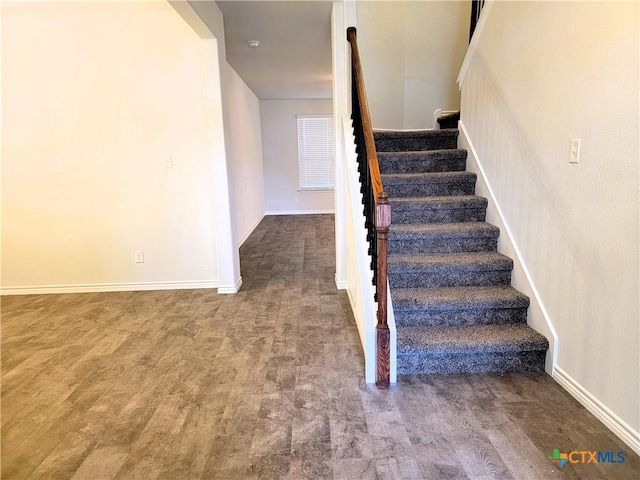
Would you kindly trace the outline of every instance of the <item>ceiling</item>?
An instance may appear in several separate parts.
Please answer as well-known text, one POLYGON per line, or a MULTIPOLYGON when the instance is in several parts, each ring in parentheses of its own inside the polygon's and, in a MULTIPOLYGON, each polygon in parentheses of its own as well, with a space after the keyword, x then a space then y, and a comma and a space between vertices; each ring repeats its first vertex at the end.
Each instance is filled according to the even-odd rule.
POLYGON ((227 60, 260 100, 273 99, 326 98, 332 97, 331 26, 331 14, 332 2, 321 0, 293 1, 236 1, 216 1, 224 16, 225 38, 227 60), (259 48, 249 48, 248 40, 260 40, 259 48))

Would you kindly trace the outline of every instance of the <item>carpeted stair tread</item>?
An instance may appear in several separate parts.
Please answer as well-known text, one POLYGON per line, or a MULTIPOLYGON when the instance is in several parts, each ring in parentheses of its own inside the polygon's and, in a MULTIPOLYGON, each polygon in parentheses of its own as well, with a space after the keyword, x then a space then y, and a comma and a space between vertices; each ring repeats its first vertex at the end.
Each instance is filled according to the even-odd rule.
POLYGON ((433 311, 440 310, 506 308, 527 308, 530 303, 529 297, 508 285, 500 286, 458 287, 426 288, 397 288, 392 290, 394 312, 419 310, 427 313, 433 311))
POLYGON ((463 253, 444 253, 424 255, 404 254, 397 254, 389 255, 388 262, 390 271, 395 271, 403 269, 419 269, 422 271, 435 271, 441 269, 459 269, 506 270, 512 270, 514 261, 510 258, 497 252, 465 252, 463 253))
POLYGON ((439 130, 421 130, 399 131, 374 131, 374 138, 377 152, 421 151, 425 150, 446 149, 453 149, 457 148, 457 138, 459 134, 458 129, 443 129, 439 130))
POLYGON ((446 355, 452 354, 499 353, 527 350, 548 350, 548 340, 527 325, 475 325, 453 326, 405 327, 397 327, 398 344, 397 351, 398 356, 416 354, 446 355))
POLYGON ((390 152, 378 152, 378 159, 381 173, 413 173, 465 171, 467 155, 467 151, 462 149, 438 149, 438 150, 390 152))

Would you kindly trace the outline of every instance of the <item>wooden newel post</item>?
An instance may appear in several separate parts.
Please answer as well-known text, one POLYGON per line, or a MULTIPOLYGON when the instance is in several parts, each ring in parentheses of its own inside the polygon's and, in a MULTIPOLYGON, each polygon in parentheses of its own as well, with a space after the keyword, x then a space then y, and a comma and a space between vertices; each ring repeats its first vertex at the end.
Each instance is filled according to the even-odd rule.
POLYGON ((388 388, 390 379, 390 333, 387 321, 387 285, 388 233, 391 222, 391 211, 387 194, 383 191, 376 200, 376 225, 377 247, 377 266, 378 278, 376 290, 378 307, 377 314, 376 339, 377 361, 376 385, 380 388, 388 388))

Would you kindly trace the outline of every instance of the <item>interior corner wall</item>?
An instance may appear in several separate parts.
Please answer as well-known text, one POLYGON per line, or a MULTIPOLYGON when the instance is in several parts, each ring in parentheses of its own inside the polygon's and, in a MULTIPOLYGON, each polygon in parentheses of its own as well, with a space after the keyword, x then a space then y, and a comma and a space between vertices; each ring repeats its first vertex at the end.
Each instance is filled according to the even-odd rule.
MULTIPOLYGON (((239 236, 238 228, 242 229, 245 221, 237 216, 238 210, 236 203, 236 187, 233 176, 233 156, 239 149, 235 145, 235 136, 232 130, 232 102, 241 98, 247 93, 233 75, 229 72, 230 68, 226 60, 224 22, 223 15, 214 1, 182 0, 170 0, 171 4, 184 20, 203 40, 205 52, 205 62, 207 86, 206 110, 208 116, 215 127, 210 130, 209 135, 213 142, 212 158, 214 169, 214 193, 216 205, 215 223, 218 258, 219 288, 217 293, 228 294, 236 293, 242 284, 239 254, 239 236)), ((241 212, 246 204, 242 203, 240 207, 241 212)))
POLYGON ((436 109, 459 110, 460 98, 456 78, 466 52, 468 41, 471 2, 455 1, 358 1, 357 6, 357 34, 368 98, 374 128, 393 128, 402 129, 433 128, 433 113, 436 109))
POLYGON ((558 336, 558 353, 554 376, 630 443, 640 449, 640 404, 639 239, 639 57, 639 4, 635 2, 494 2, 462 83, 462 120, 528 270, 558 336), (579 164, 569 164, 571 139, 581 139, 579 164))
MULTIPOLYGON (((230 237, 235 250, 230 252, 226 229, 222 228, 224 236, 218 234, 221 273, 235 271, 239 277, 239 260, 236 246, 242 243, 261 219, 266 207, 266 166, 266 161, 263 157, 264 145, 261 150, 262 115, 256 115, 256 98, 233 69, 226 63, 223 15, 215 3, 194 1, 183 2, 177 1, 169 1, 185 20, 203 38, 217 38, 218 55, 223 73, 220 79, 224 124, 226 159, 224 167, 229 174, 227 203, 231 228, 230 237), (227 257, 234 257, 230 261, 227 257)), ((333 211, 333 203, 329 206, 325 192, 304 192, 302 199, 305 205, 310 205, 312 210, 287 209, 276 213, 307 213, 333 211)), ((223 222, 222 215, 218 214, 217 230, 223 222)), ((330 113, 331 107, 328 111, 323 108, 323 112, 330 113)), ((216 194, 220 197, 220 193, 216 187, 216 194)))
POLYGON ((226 94, 229 105, 229 147, 228 147, 230 175, 233 186, 235 226, 239 245, 243 243, 264 216, 265 212, 262 148, 260 110, 260 101, 239 76, 232 67, 225 64, 227 90, 226 94))
POLYGON ((167 2, 48 2, 44 3, 2 2, 2 136, 2 292, 13 290, 83 288, 125 289, 191 286, 215 286, 218 280, 210 138, 203 108, 206 87, 201 40, 167 2), (134 263, 135 250, 144 250, 144 263, 134 263))
POLYGON ((305 114, 332 114, 332 99, 301 99, 299 100, 264 100, 260 102, 261 112, 264 176, 265 207, 267 214, 285 214, 328 213, 334 212, 334 194, 333 190, 321 191, 299 191, 299 174, 297 148, 297 126, 296 115, 305 114))

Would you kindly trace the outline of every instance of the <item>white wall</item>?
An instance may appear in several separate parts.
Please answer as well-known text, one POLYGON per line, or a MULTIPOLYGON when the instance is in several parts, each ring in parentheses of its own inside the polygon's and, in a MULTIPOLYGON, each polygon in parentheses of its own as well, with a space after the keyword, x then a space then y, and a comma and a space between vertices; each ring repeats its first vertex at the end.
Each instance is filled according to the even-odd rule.
POLYGON ((214 226, 214 196, 210 130, 222 127, 205 111, 206 83, 201 40, 166 2, 4 3, 2 7, 3 114, 2 171, 2 284, 4 292, 36 287, 105 289, 204 286, 214 286, 219 281, 214 226), (134 250, 144 250, 145 263, 134 264, 134 250), (166 161, 173 158, 173 168, 166 168, 166 161))
POLYGON ((332 114, 332 99, 302 99, 300 100, 261 100, 261 113, 264 177, 265 206, 267 214, 312 213, 325 213, 334 211, 334 191, 299 191, 299 175, 297 151, 297 127, 296 114, 332 114))
POLYGON ((635 449, 640 451, 639 260, 639 94, 639 4, 606 2, 494 2, 462 83, 462 120, 542 302, 558 335, 558 360, 553 376, 635 449), (580 164, 568 164, 570 139, 581 139, 580 164))
POLYGON ((235 71, 227 63, 226 70, 227 100, 229 104, 230 135, 228 153, 229 157, 228 161, 231 175, 236 235, 239 245, 244 242, 263 217, 265 210, 260 109, 260 103, 258 99, 235 71))
MULTIPOLYGON (((211 109, 210 115, 221 120, 223 125, 222 136, 216 143, 218 149, 212 154, 215 172, 214 187, 216 198, 216 224, 220 279, 218 293, 236 293, 242 283, 239 258, 239 246, 250 234, 264 214, 264 193, 262 171, 261 134, 258 99, 226 61, 224 22, 222 12, 214 2, 170 0, 171 4, 182 17, 209 47, 206 58, 208 78, 209 105, 220 105, 220 109, 211 109)), ((217 138, 219 132, 211 132, 217 138)))
POLYGON ((471 2, 461 1, 362 1, 357 3, 357 32, 363 70, 374 128, 397 128, 402 129, 433 128, 433 113, 436 109, 455 110, 459 108, 460 96, 455 80, 467 48, 471 2))

